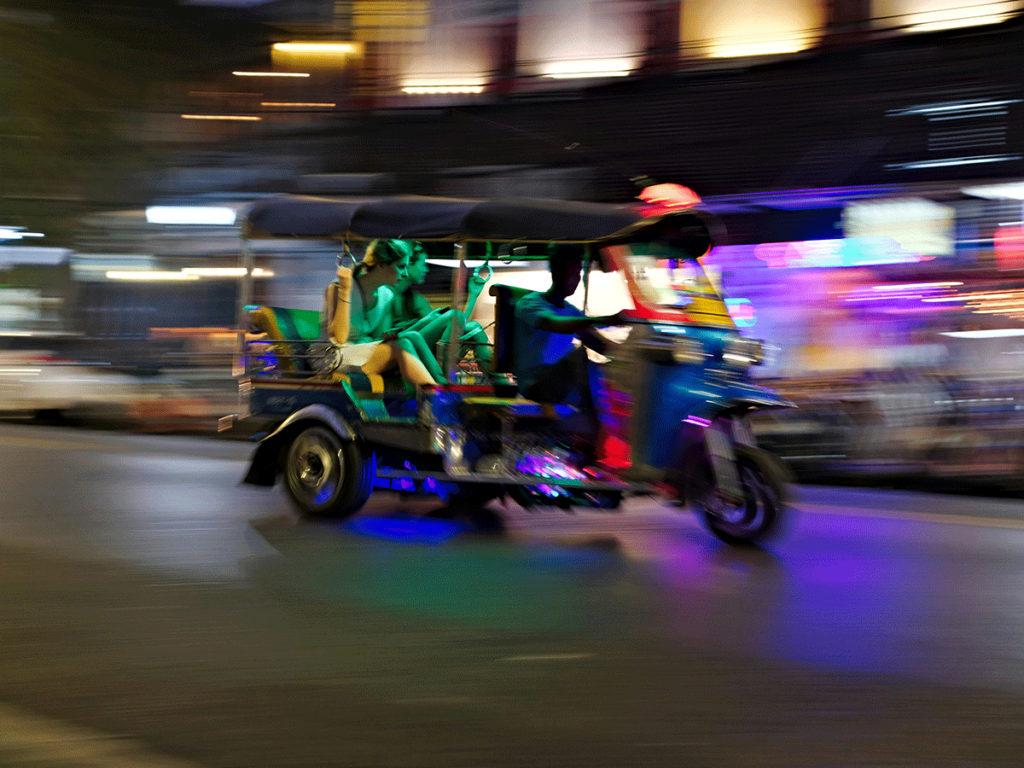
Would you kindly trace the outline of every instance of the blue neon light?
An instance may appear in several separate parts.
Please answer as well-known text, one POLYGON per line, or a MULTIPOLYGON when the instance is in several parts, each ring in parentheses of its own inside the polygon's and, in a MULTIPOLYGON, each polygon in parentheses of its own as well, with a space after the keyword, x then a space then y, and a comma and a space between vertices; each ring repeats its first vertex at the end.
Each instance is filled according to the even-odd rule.
POLYGON ((356 517, 344 525, 347 530, 360 535, 400 543, 418 543, 435 545, 445 542, 466 531, 466 526, 454 521, 420 518, 403 518, 369 517, 356 517))

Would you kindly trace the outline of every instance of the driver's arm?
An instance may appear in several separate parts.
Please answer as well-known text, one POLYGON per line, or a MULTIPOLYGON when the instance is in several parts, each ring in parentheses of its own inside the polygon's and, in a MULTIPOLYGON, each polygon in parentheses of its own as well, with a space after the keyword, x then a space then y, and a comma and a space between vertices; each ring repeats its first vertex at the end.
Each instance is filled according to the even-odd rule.
POLYGON ((584 346, 601 354, 605 354, 609 347, 613 343, 597 332, 591 327, 578 332, 577 336, 581 341, 584 346))
POLYGON ((562 334, 581 335, 582 332, 588 331, 595 327, 609 326, 619 324, 620 320, 618 315, 596 316, 582 316, 576 317, 545 313, 538 316, 535 322, 536 327, 546 332, 562 334))

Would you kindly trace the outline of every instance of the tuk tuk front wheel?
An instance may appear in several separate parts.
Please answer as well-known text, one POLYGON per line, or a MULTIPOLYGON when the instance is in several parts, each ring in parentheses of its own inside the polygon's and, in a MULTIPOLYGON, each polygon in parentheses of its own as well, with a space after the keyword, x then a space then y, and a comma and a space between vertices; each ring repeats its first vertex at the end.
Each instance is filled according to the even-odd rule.
POLYGON ((301 512, 311 517, 330 519, 344 518, 356 513, 367 501, 372 491, 375 474, 375 456, 357 441, 343 440, 331 429, 322 425, 307 426, 296 434, 286 449, 284 469, 285 487, 290 498, 301 512))
POLYGON ((776 530, 784 510, 787 496, 787 477, 769 454, 759 449, 741 445, 736 445, 737 465, 743 498, 739 504, 728 504, 712 491, 694 499, 694 507, 712 534, 723 542, 735 546, 756 544, 768 537, 776 530))

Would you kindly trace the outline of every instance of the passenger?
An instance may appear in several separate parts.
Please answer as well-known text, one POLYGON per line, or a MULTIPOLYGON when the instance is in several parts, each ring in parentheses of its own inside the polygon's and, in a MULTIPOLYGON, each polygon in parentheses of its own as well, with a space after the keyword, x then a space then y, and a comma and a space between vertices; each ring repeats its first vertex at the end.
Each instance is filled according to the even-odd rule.
MULTIPOLYGON (((435 378, 442 381, 446 378, 441 366, 437 361, 437 349, 439 343, 448 341, 452 323, 450 307, 434 309, 415 287, 424 283, 428 273, 427 254, 421 243, 414 243, 406 277, 399 280, 394 289, 396 295, 392 303, 392 323, 386 338, 394 338, 403 349, 417 356, 435 378)), ((463 346, 472 349, 475 357, 483 366, 487 366, 491 359, 490 342, 480 323, 467 320, 484 285, 488 281, 474 273, 470 278, 468 297, 465 312, 460 312, 463 328, 461 339, 463 346)))
POLYGON ((581 248, 570 245, 552 245, 548 252, 552 286, 546 291, 527 294, 516 303, 514 329, 515 333, 513 371, 517 377, 519 390, 526 398, 543 403, 557 403, 575 405, 584 415, 586 423, 573 430, 584 440, 596 440, 600 431, 600 414, 596 401, 604 386, 596 366, 590 363, 587 354, 587 347, 604 354, 611 343, 594 331, 596 327, 622 325, 621 313, 604 316, 588 316, 566 300, 579 288, 583 262, 581 248), (578 338, 583 345, 577 348, 574 340, 578 338))
POLYGON ((392 292, 383 288, 394 285, 405 276, 411 250, 405 242, 396 240, 375 240, 370 244, 362 261, 353 268, 338 267, 336 280, 325 291, 323 312, 321 316, 322 334, 341 350, 343 366, 357 366, 366 374, 381 374, 396 366, 405 380, 415 385, 428 385, 438 383, 417 357, 399 346, 396 342, 383 339, 391 314, 392 292))

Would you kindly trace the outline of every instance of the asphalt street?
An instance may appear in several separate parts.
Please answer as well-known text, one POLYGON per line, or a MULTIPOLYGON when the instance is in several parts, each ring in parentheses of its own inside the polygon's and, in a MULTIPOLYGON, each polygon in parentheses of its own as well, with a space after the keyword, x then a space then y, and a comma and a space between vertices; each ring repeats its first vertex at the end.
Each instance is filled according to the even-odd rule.
POLYGON ((409 768, 491 766, 1024 766, 1024 501, 800 486, 789 523, 779 537, 761 549, 730 549, 713 539, 693 516, 642 498, 628 502, 623 512, 527 512, 510 503, 469 526, 427 517, 438 504, 378 493, 359 517, 346 523, 311 523, 295 519, 282 492, 239 485, 251 445, 219 439, 144 435, 0 424, 0 766, 352 766, 409 768))

